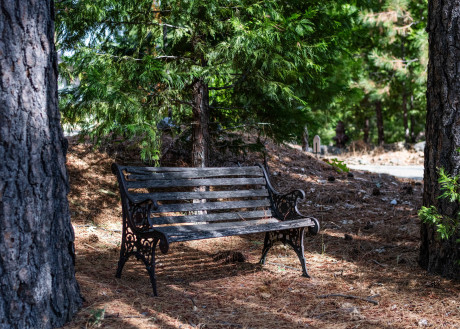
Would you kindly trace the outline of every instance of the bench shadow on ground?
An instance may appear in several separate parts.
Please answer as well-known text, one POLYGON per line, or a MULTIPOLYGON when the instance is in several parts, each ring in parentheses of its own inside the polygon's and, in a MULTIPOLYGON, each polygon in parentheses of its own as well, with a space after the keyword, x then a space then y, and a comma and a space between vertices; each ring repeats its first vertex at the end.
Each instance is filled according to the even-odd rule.
MULTIPOLYGON (((299 302, 296 298, 283 295, 283 300, 268 302, 261 298, 251 299, 251 295, 256 295, 260 292, 257 284, 246 282, 240 278, 252 278, 253 274, 261 274, 276 285, 285 286, 290 278, 297 280, 301 273, 290 269, 287 279, 272 273, 257 263, 257 258, 260 254, 261 245, 254 246, 254 241, 262 241, 263 234, 245 236, 237 243, 229 243, 234 250, 250 249, 251 255, 249 262, 237 263, 228 263, 213 260, 214 252, 189 247, 188 243, 180 244, 173 244, 170 253, 158 257, 157 266, 158 290, 160 297, 153 297, 150 283, 144 265, 133 257, 126 263, 121 280, 114 277, 118 258, 118 249, 99 250, 87 248, 78 252, 77 277, 86 285, 91 282, 91 287, 86 286, 83 290, 91 304, 85 308, 96 309, 98 305, 114 303, 120 307, 128 307, 132 309, 133 315, 150 322, 152 327, 167 328, 178 328, 178 323, 188 327, 206 323, 209 328, 262 328, 260 319, 270 327, 287 328, 303 328, 306 324, 300 324, 298 318, 314 319, 316 323, 323 323, 317 328, 351 320, 349 315, 338 312, 332 319, 321 319, 321 312, 308 314, 311 310, 298 308, 304 314, 290 317, 279 310, 299 302), (251 314, 254 320, 245 322, 240 320, 240 315, 251 314), (206 286, 208 282, 212 282, 213 289, 206 286), (215 281, 220 282, 223 286, 219 288, 215 281), (232 293, 232 289, 238 291, 240 295, 232 293)), ((117 317, 116 311, 107 309, 105 324, 120 325, 124 328, 138 328, 125 319, 117 317)), ((310 253, 319 253, 318 244, 319 237, 305 239, 310 253)), ((372 323, 364 320, 359 322, 363 327, 398 328, 398 326, 372 323)), ((275 251, 268 254, 268 261, 278 261, 275 251)), ((276 295, 272 295, 269 299, 277 299, 276 295)), ((359 266, 370 266, 365 262, 359 266)), ((300 269, 300 263, 295 265, 300 269)), ((305 278, 308 285, 309 279, 305 278)))

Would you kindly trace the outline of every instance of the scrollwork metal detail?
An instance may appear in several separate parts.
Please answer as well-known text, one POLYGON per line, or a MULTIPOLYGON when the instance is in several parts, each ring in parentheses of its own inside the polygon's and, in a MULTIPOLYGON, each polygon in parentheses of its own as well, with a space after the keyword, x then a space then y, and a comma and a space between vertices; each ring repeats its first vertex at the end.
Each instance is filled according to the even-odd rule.
POLYGON ((271 197, 273 201, 274 209, 276 213, 279 217, 278 218, 283 221, 286 220, 290 220, 304 217, 299 212, 297 208, 297 204, 298 200, 304 198, 304 192, 300 190, 295 190, 291 192, 283 195, 276 193, 271 193, 271 197))
POLYGON ((136 230, 144 231, 150 229, 150 215, 152 207, 152 203, 147 201, 148 202, 137 203, 133 203, 129 202, 128 210, 131 224, 136 230))
POLYGON ((156 247, 158 243, 162 253, 167 253, 169 249, 169 243, 166 236, 160 232, 152 229, 149 223, 149 219, 152 203, 147 201, 140 203, 134 203, 128 202, 127 207, 127 211, 123 213, 123 222, 122 241, 116 277, 120 278, 124 265, 130 256, 135 256, 137 260, 141 260, 145 265, 149 275, 153 290, 154 295, 157 296, 157 292, 155 272, 155 261, 156 247))

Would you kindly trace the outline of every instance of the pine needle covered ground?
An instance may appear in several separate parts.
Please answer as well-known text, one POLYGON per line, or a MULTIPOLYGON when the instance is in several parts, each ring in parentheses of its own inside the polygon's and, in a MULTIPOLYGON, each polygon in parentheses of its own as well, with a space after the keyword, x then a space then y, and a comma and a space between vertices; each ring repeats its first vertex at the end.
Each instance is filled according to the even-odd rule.
MULTIPOLYGON (((66 328, 347 328, 460 328, 460 283, 429 275, 418 267, 419 227, 417 211, 421 205, 422 185, 413 181, 396 179, 390 176, 353 171, 354 177, 336 173, 332 167, 298 150, 268 143, 268 160, 274 184, 280 192, 299 187, 305 191, 307 197, 300 210, 319 218, 323 228, 319 235, 307 238, 305 243, 307 264, 312 279, 301 278, 299 261, 292 250, 280 245, 271 250, 264 266, 258 264, 264 235, 251 235, 172 244, 168 254, 159 256, 157 266, 159 297, 153 297, 148 276, 144 266, 133 258, 126 263, 121 280, 115 278, 121 235, 121 208, 116 180, 110 169, 112 162, 136 158, 125 151, 113 150, 109 154, 93 149, 91 144, 71 142, 67 162, 70 175, 71 191, 69 197, 76 236, 76 272, 85 301, 84 307, 66 328), (241 252, 247 259, 242 263, 224 255, 241 252)), ((263 160, 254 153, 236 160, 249 164, 263 160)))

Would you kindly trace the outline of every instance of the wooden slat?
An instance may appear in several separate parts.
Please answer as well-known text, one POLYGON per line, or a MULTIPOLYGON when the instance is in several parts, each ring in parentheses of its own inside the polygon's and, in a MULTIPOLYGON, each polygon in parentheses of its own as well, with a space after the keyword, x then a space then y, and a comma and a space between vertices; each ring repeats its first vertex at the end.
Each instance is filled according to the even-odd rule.
POLYGON ((139 173, 141 174, 151 172, 157 173, 162 172, 191 172, 200 174, 201 173, 211 172, 220 173, 225 173, 225 175, 244 175, 254 173, 252 172, 262 173, 261 167, 256 166, 234 167, 208 167, 204 168, 190 167, 149 167, 127 166, 122 166, 120 170, 125 170, 130 173, 139 173))
POLYGON ((195 233, 198 232, 203 232, 221 230, 225 230, 233 228, 240 228, 257 225, 272 223, 276 223, 281 222, 275 218, 267 218, 265 219, 261 219, 248 221, 226 222, 215 223, 205 224, 189 225, 169 226, 165 226, 161 227, 162 232, 171 235, 186 235, 191 232, 195 233))
MULTIPOLYGON (((304 219, 292 220, 281 222, 263 224, 241 227, 234 227, 222 229, 208 230, 194 229, 194 225, 190 225, 187 232, 176 230, 168 229, 168 233, 164 233, 168 236, 168 240, 171 242, 187 241, 192 240, 213 238, 237 235, 241 235, 257 233, 271 231, 284 230, 305 227, 314 226, 314 222, 307 218, 304 219)), ((159 232, 163 230, 163 228, 158 228, 159 232)), ((210 226, 213 224, 208 224, 206 226, 210 226)))
POLYGON ((135 181, 133 182, 127 181, 126 184, 128 188, 153 188, 176 187, 183 187, 206 186, 225 186, 248 185, 265 185, 266 183, 264 178, 220 178, 218 179, 181 179, 169 181, 163 180, 157 180, 135 181))
POLYGON ((167 224, 183 223, 204 222, 214 222, 230 220, 251 220, 255 218, 267 218, 272 216, 271 210, 261 210, 257 211, 231 212, 224 213, 202 214, 198 215, 178 216, 172 216, 154 217, 152 220, 156 225, 167 224))
POLYGON ((267 207, 271 205, 268 199, 263 199, 261 200, 235 201, 221 202, 192 203, 170 204, 160 205, 158 209, 154 211, 154 213, 175 212, 191 211, 210 210, 220 210, 235 209, 246 208, 267 207))
POLYGON ((171 180, 191 178, 206 178, 213 177, 236 176, 248 176, 263 177, 263 173, 260 167, 251 167, 249 168, 244 168, 244 170, 240 170, 243 168, 214 168, 214 170, 208 170, 198 169, 191 171, 156 172, 137 170, 130 171, 131 174, 127 175, 126 179, 133 180, 171 180))
POLYGON ((259 190, 246 190, 224 191, 205 191, 189 192, 185 192, 143 193, 131 193, 135 200, 142 200, 148 197, 153 198, 158 201, 171 200, 181 200, 204 199, 213 199, 236 198, 259 197, 268 197, 268 189, 261 189, 259 190))

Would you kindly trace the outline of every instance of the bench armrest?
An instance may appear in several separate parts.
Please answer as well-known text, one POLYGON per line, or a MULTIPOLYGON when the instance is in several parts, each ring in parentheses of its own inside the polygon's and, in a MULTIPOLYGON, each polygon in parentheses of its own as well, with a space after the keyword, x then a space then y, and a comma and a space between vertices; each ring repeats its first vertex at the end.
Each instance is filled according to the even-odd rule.
POLYGON ((269 192, 273 210, 279 219, 283 221, 285 220, 289 220, 303 218, 307 217, 300 213, 297 207, 298 201, 300 199, 305 199, 305 194, 303 190, 297 189, 285 194, 280 193, 274 189, 270 181, 268 173, 265 167, 260 164, 257 165, 262 168, 267 184, 267 188, 269 192))
POLYGON ((136 231, 144 231, 149 229, 152 224, 150 214, 152 210, 158 209, 158 205, 155 199, 149 196, 146 196, 135 198, 128 190, 123 172, 123 167, 113 163, 112 166, 112 172, 116 175, 118 180, 123 209, 123 217, 125 217, 132 229, 136 231))
MULTIPOLYGON (((159 241, 159 245, 160 251, 164 254, 168 253, 169 247, 169 240, 167 234, 164 233, 161 229, 162 228, 150 228, 149 230, 143 231, 138 233, 138 237, 146 239, 152 238, 159 241)), ((149 246, 147 246, 147 250, 149 246)))
POLYGON ((299 199, 304 199, 305 195, 304 191, 297 189, 285 194, 281 194, 274 191, 271 194, 276 212, 281 220, 289 220, 293 219, 304 218, 305 216, 301 214, 298 210, 297 205, 299 199))
POLYGON ((120 190, 122 197, 126 197, 131 204, 135 205, 139 205, 145 202, 151 201, 153 208, 153 210, 155 210, 159 207, 155 199, 151 197, 146 196, 145 198, 140 198, 136 200, 128 191, 128 189, 126 185, 125 178, 123 172, 123 167, 115 163, 113 163, 111 167, 113 174, 115 174, 117 178, 119 184, 120 190))

